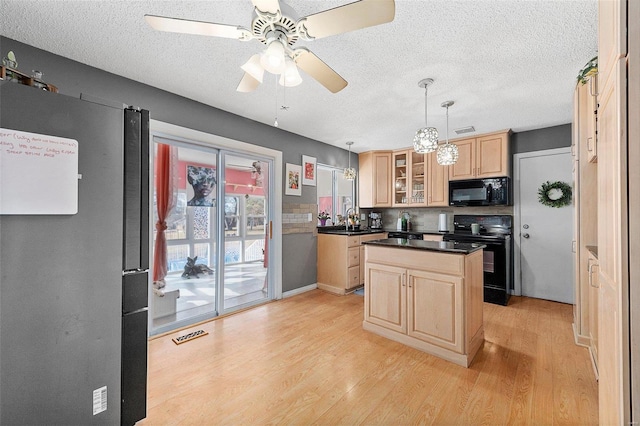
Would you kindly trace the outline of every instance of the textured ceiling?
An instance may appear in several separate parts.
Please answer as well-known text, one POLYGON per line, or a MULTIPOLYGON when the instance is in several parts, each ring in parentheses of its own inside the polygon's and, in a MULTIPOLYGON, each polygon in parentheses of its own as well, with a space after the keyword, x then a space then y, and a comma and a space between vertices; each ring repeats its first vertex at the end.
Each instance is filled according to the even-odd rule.
MULTIPOLYGON (((396 15, 391 23, 312 41, 299 41, 296 46, 306 46, 350 83, 345 89, 334 95, 304 73, 302 85, 276 92, 275 77, 265 72, 265 82, 253 93, 235 92, 242 75, 240 67, 251 55, 265 48, 258 42, 159 32, 150 28, 143 19, 145 13, 250 27, 254 15, 250 0, 157 1, 153 0, 104 1, 2 0, 0 4, 0 34, 75 60, 267 124, 273 124, 276 109, 285 104, 290 109, 278 111, 279 128, 346 149, 345 141, 354 141, 353 151, 410 147, 415 130, 424 125, 424 91, 417 83, 428 76, 436 81, 428 90, 428 124, 437 127, 443 140, 446 129, 445 110, 439 106, 444 100, 456 101, 449 110, 450 138, 456 137, 454 129, 474 125, 477 134, 506 129, 524 131, 571 122, 573 91, 578 72, 597 51, 597 0, 559 0, 551 1, 517 0, 396 0, 396 15)), ((351 2, 346 0, 292 0, 286 1, 301 17, 351 2)))

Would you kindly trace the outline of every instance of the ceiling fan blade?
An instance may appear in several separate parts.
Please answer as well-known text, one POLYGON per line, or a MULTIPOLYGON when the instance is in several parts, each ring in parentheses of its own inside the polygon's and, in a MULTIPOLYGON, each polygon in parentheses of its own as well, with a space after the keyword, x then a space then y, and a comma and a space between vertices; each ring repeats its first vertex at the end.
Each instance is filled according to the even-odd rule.
POLYGON ((395 4, 394 0, 362 0, 305 17, 300 20, 306 29, 308 36, 317 39, 377 25, 390 22, 394 19, 395 13, 395 4))
POLYGON ((145 17, 146 22, 155 29, 161 31, 209 36, 229 38, 242 40, 246 38, 248 30, 238 26, 229 25, 206 22, 166 17, 146 14, 145 17))
POLYGON ((299 48, 294 51, 294 60, 299 68, 316 80, 334 94, 347 87, 348 82, 344 79, 325 63, 314 54, 305 48, 299 48))
POLYGON ((267 12, 272 14, 276 14, 280 9, 279 0, 252 0, 253 5, 262 12, 267 12))
POLYGON ((254 90, 259 86, 260 82, 249 74, 245 72, 243 77, 238 86, 236 90, 239 92, 250 92, 254 90))

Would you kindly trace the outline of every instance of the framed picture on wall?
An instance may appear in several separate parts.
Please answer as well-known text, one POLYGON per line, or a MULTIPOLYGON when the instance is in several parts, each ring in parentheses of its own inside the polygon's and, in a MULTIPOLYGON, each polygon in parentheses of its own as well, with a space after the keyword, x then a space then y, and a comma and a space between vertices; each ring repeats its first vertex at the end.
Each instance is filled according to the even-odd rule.
POLYGON ((304 155, 302 157, 302 167, 303 175, 302 184, 310 186, 316 186, 316 158, 304 155))
POLYGON ((302 168, 300 165, 296 165, 288 163, 286 164, 285 191, 285 195, 290 195, 301 196, 301 182, 302 168))

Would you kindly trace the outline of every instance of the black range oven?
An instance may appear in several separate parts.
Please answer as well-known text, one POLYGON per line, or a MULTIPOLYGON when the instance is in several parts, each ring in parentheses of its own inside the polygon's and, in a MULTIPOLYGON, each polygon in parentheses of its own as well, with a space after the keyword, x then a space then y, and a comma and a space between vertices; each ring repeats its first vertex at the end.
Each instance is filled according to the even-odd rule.
POLYGON ((513 219, 511 215, 454 215, 454 232, 443 236, 444 241, 461 242, 474 242, 486 245, 483 254, 484 300, 486 302, 503 305, 507 305, 513 286, 513 256, 512 225, 513 219), (477 234, 472 233, 472 224, 477 224, 479 229, 477 234))

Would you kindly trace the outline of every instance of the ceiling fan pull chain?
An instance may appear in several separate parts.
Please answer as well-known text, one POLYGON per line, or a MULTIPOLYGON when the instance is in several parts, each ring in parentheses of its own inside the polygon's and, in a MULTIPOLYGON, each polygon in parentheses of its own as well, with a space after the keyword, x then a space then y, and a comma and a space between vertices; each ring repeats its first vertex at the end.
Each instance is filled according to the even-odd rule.
POLYGON ((278 77, 276 74, 275 79, 276 92, 275 95, 275 116, 274 127, 278 127, 278 121, 277 117, 278 113, 278 77))

